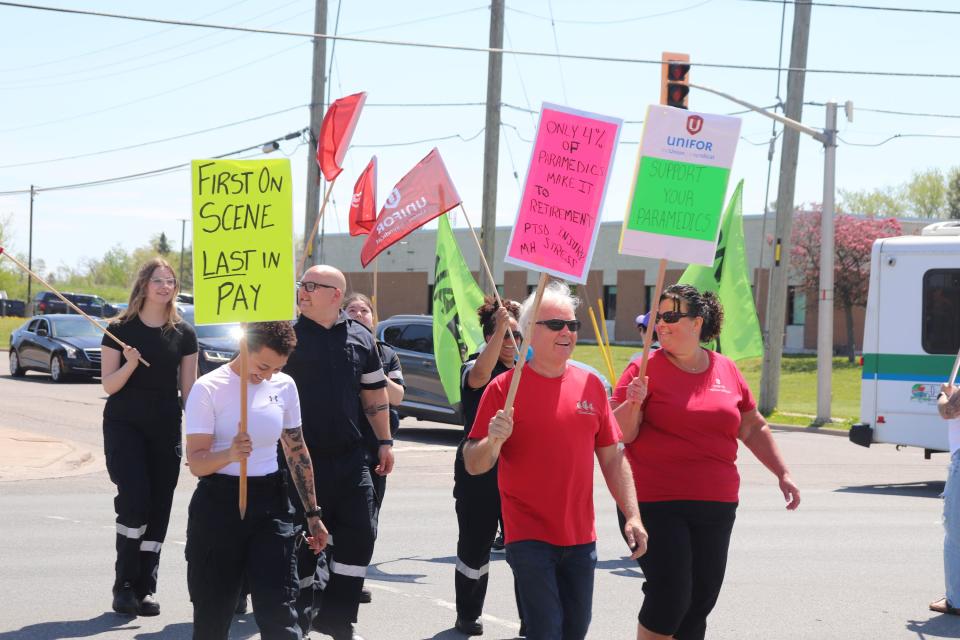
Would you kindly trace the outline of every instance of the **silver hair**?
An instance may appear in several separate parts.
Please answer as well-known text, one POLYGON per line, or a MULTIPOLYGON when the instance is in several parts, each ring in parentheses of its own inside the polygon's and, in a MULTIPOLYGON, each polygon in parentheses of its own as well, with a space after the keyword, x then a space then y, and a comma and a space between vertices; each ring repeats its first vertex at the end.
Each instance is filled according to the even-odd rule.
MULTIPOLYGON (((580 298, 575 295, 568 284, 560 280, 550 280, 544 289, 541 304, 548 302, 565 306, 575 313, 581 302, 580 298)), ((525 299, 521 305, 519 325, 525 336, 532 330, 532 323, 535 319, 532 314, 536 291, 525 299)))

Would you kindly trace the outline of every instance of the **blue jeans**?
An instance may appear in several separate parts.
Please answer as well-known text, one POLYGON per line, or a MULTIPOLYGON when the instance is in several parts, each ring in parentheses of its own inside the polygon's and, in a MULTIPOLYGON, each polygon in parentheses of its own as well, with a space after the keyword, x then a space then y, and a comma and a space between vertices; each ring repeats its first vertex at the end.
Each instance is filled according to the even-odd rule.
POLYGON ((506 544, 506 560, 511 567, 517 580, 528 640, 582 640, 586 635, 591 620, 594 574, 597 558, 595 543, 564 547, 533 540, 527 540, 506 544))
POLYGON ((960 606, 960 449, 952 455, 945 488, 943 496, 944 500, 943 519, 945 532, 944 545, 944 564, 946 588, 946 596, 949 604, 954 607, 960 606))

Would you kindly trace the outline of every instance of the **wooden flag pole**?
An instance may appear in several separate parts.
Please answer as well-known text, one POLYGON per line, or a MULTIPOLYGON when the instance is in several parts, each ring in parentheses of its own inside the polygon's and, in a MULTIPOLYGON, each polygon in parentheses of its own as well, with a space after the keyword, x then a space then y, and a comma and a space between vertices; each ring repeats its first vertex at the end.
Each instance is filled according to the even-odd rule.
MULTIPOLYGON (((240 420, 238 433, 247 433, 247 398, 249 371, 248 352, 246 336, 240 338, 239 350, 240 368, 240 420)), ((244 520, 247 507, 247 460, 243 458, 240 462, 239 487, 239 509, 240 519, 244 520)))
POLYGON ((372 312, 373 316, 373 326, 375 330, 378 323, 378 312, 377 308, 378 304, 378 257, 374 257, 373 286, 371 301, 373 306, 372 312))
MULTIPOLYGON (((545 273, 541 273, 532 308, 530 312, 528 325, 522 328, 523 333, 522 352, 527 353, 532 335, 533 326, 535 322, 541 301, 549 276, 545 273)), ((514 401, 516 395, 526 358, 521 357, 515 366, 504 408, 508 413, 512 412, 514 401)))
MULTIPOLYGON (((496 287, 496 281, 483 253, 482 247, 478 237, 466 211, 461 202, 460 208, 463 213, 472 236, 476 244, 482 265, 489 280, 493 287, 494 296, 497 303, 500 307, 504 307, 503 302, 496 287)), ((521 362, 525 359, 526 349, 522 353, 519 346, 511 331, 510 334, 510 339, 521 362)), ((526 334, 524 331, 524 344, 526 344, 526 334)))
MULTIPOLYGON (((31 270, 18 259, 11 254, 4 251, 3 247, 0 247, 0 254, 4 255, 12 261, 30 276, 36 279, 57 296, 78 314, 82 316, 98 329, 104 333, 125 349, 129 346, 118 338, 103 326, 65 297, 55 288, 38 275, 31 270)), ((141 356, 138 361, 148 367, 151 365, 141 356)))
POLYGON ((653 296, 652 300, 648 302, 649 315, 647 327, 644 336, 643 352, 641 361, 639 377, 644 378, 648 361, 651 343, 658 313, 659 303, 659 299, 662 292, 667 262, 666 259, 661 258, 659 262, 658 274, 653 296))
POLYGON ((302 276, 307 256, 311 254, 314 240, 327 204, 332 192, 332 188, 340 174, 329 182, 325 191, 324 198, 320 209, 312 229, 305 243, 303 252, 296 271, 295 275, 298 279, 302 276))

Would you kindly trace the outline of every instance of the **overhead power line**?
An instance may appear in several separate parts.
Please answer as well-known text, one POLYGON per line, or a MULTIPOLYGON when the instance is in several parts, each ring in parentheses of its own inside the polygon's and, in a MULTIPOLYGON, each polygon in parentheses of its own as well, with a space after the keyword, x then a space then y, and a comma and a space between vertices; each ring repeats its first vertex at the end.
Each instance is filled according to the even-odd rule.
MULTIPOLYGON (((952 114, 893 110, 863 107, 854 105, 855 112, 865 112, 912 117, 923 117, 953 119, 960 119, 960 114, 952 114)), ((803 104, 810 106, 825 107, 825 103, 809 101, 803 104)))
MULTIPOLYGON (((189 167, 192 162, 186 162, 170 166, 136 173, 83 182, 45 187, 40 186, 33 189, 35 193, 67 190, 99 186, 165 175, 189 167)), ((207 157, 215 159, 220 159, 256 150, 261 150, 268 145, 279 148, 279 142, 302 137, 309 130, 305 128, 300 130, 272 140, 222 154, 207 157)), ((18 189, 20 190, 0 191, 0 196, 9 196, 30 193, 32 189, 18 189)))
MULTIPOLYGON (((613 63, 663 65, 662 60, 610 56, 554 53, 542 51, 495 49, 484 47, 366 38, 351 36, 265 29, 137 16, 0 1, 1 6, 133 21, 236 31, 313 39, 336 40, 356 43, 471 52, 488 54, 497 53, 538 57, 613 63)), ((826 74, 883 77, 899 77, 949 79, 960 79, 960 74, 839 69, 797 68, 698 62, 690 63, 692 67, 771 72, 795 71, 810 74, 826 74)))
POLYGON ((880 142, 876 143, 854 143, 846 140, 839 136, 837 136, 840 141, 849 146, 864 147, 878 147, 886 144, 894 140, 904 138, 923 138, 946 139, 960 139, 960 135, 938 134, 895 134, 880 142))
MULTIPOLYGON (((898 7, 826 2, 808 2, 813 7, 837 8, 909 13, 953 15, 960 15, 960 11, 909 7, 898 7)), ((796 4, 795 0, 740 0, 742 1, 775 4, 793 5, 796 4)))
MULTIPOLYGON (((555 22, 563 24, 602 25, 618 24, 635 22, 674 14, 692 10, 712 2, 714 0, 705 0, 690 6, 672 10, 628 18, 624 18, 607 20, 555 20, 555 22)), ((511 12, 553 22, 552 16, 545 16, 531 12, 507 6, 506 9, 511 12)))
POLYGON ((26 167, 96 156, 148 146, 186 138, 243 124, 286 113, 309 106, 307 104, 293 107, 233 122, 191 132, 119 147, 55 158, 28 162, 18 162, 5 165, 0 165, 0 169, 26 167))

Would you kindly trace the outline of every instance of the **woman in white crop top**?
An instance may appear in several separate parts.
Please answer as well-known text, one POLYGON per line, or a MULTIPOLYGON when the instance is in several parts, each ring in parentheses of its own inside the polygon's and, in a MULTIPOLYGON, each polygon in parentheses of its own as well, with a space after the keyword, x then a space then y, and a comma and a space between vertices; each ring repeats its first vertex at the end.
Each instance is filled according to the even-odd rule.
POLYGON ((294 606, 298 583, 294 550, 303 537, 316 554, 326 546, 327 536, 316 501, 312 464, 301 430, 300 407, 296 386, 290 377, 280 372, 297 341, 289 322, 250 323, 246 328, 250 367, 247 380, 241 382, 238 358, 197 380, 188 399, 185 413, 187 457, 191 472, 200 478, 189 507, 186 553, 189 591, 194 607, 194 638, 226 640, 244 575, 248 578, 256 621, 264 639, 301 638, 294 606), (281 443, 291 477, 305 508, 310 536, 305 538, 295 527, 284 474, 278 469, 277 444, 281 443), (247 460, 248 487, 247 510, 241 519, 238 506, 240 460, 247 460), (238 433, 241 384, 247 384, 247 433, 238 433))

